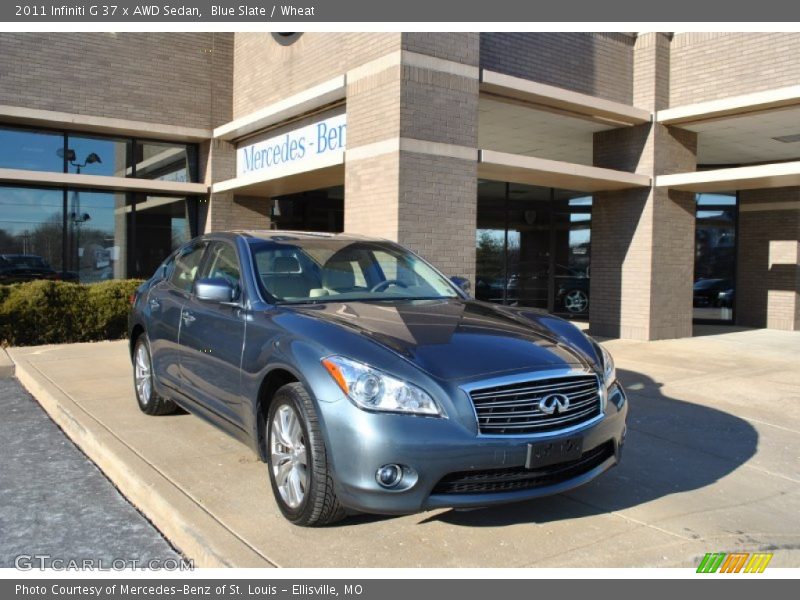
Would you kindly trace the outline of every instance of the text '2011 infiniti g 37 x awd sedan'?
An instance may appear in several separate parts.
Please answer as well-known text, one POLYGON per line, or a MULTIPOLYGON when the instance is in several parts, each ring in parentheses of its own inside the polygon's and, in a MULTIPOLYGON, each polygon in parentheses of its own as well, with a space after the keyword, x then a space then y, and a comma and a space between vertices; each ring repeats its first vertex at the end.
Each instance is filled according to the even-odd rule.
POLYGON ((181 407, 204 418, 251 446, 266 464, 277 505, 288 520, 300 525, 322 525, 356 512, 403 514, 441 507, 480 507, 559 493, 588 482, 618 462, 625 436, 627 403, 610 354, 571 324, 540 311, 478 302, 417 255, 392 242, 354 236, 270 231, 208 234, 181 246, 134 295, 129 328, 136 394, 142 412, 160 416, 181 407))

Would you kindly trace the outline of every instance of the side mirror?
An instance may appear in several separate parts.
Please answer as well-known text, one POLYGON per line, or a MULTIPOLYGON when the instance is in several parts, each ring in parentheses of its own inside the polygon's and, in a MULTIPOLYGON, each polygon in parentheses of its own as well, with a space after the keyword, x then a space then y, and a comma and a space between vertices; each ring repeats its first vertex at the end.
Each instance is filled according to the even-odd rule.
POLYGON ((197 298, 202 301, 217 302, 217 303, 230 302, 234 299, 235 294, 235 290, 229 281, 223 278, 203 278, 196 281, 195 286, 195 293, 197 298))
POLYGON ((459 276, 451 276, 451 282, 461 289, 465 293, 470 295, 471 285, 469 279, 459 276))

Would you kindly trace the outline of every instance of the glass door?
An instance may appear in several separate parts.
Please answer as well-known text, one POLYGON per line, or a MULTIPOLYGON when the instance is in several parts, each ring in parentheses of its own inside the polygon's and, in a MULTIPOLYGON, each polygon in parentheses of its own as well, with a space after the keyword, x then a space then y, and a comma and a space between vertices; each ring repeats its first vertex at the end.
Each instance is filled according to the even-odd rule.
POLYGON ((695 261, 693 292, 693 314, 695 321, 706 322, 732 322, 734 318, 737 214, 737 198, 733 192, 728 194, 697 194, 696 199, 695 261))
POLYGON ((480 300, 511 305, 539 308, 570 317, 586 317, 589 309, 589 295, 591 212, 592 198, 576 192, 494 181, 479 181, 475 296, 480 300))

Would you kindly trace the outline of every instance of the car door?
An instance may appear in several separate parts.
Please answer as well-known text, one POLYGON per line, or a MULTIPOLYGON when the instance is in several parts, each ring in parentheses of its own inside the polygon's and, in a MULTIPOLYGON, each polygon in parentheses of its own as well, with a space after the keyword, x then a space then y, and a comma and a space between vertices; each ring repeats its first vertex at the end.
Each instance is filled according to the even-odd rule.
POLYGON ((149 340, 154 373, 160 384, 174 391, 181 391, 179 334, 181 326, 181 315, 183 306, 191 291, 201 263, 206 244, 202 242, 189 245, 181 250, 175 257, 173 266, 167 276, 152 287, 148 294, 146 307, 147 315, 147 332, 149 340))
POLYGON ((180 335, 181 356, 180 360, 183 390, 185 394, 232 423, 240 425, 241 421, 239 410, 240 370, 245 331, 245 312, 241 307, 241 271, 237 251, 233 244, 225 241, 211 241, 198 278, 224 278, 230 282, 239 295, 236 302, 224 303, 198 300, 194 293, 188 297, 183 307, 180 335))

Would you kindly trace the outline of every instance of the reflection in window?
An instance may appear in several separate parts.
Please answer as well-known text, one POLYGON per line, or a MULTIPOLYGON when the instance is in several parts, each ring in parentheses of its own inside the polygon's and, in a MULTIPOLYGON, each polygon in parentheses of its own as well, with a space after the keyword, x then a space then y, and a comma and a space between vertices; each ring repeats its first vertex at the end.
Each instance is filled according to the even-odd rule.
POLYGON ((62 134, 22 129, 0 128, 0 168, 21 169, 26 170, 63 172, 64 168, 63 154, 64 148, 64 138, 62 134))
POLYGON ((697 194, 696 199, 695 269, 693 292, 694 318, 701 320, 732 321, 735 293, 736 215, 737 211, 735 194, 697 194))
POLYGON ((73 189, 67 191, 67 258, 68 270, 76 273, 79 280, 88 283, 129 277, 128 260, 130 233, 132 224, 129 209, 129 196, 123 193, 99 192, 73 189))
POLYGON ((177 182, 197 182, 196 165, 196 153, 195 146, 182 144, 176 144, 164 142, 137 141, 134 150, 136 177, 141 178, 177 182))
POLYGON ((67 172, 94 175, 124 177, 129 173, 129 159, 131 140, 121 139, 83 136, 68 134, 67 139, 67 172))
POLYGON ((589 308, 589 282, 591 247, 591 216, 592 198, 578 192, 494 181, 480 180, 479 184, 476 247, 476 277, 475 294, 478 299, 505 304, 536 307, 571 316, 586 316, 589 308))
POLYGON ((60 277, 63 267, 63 225, 63 192, 59 190, 0 186, 0 269, 0 283, 10 283, 32 279, 60 277))
POLYGON ((179 246, 191 238, 191 212, 194 206, 194 199, 170 196, 140 195, 136 205, 136 217, 135 234, 137 242, 137 249, 133 271, 137 276, 149 277, 166 257, 179 246))

